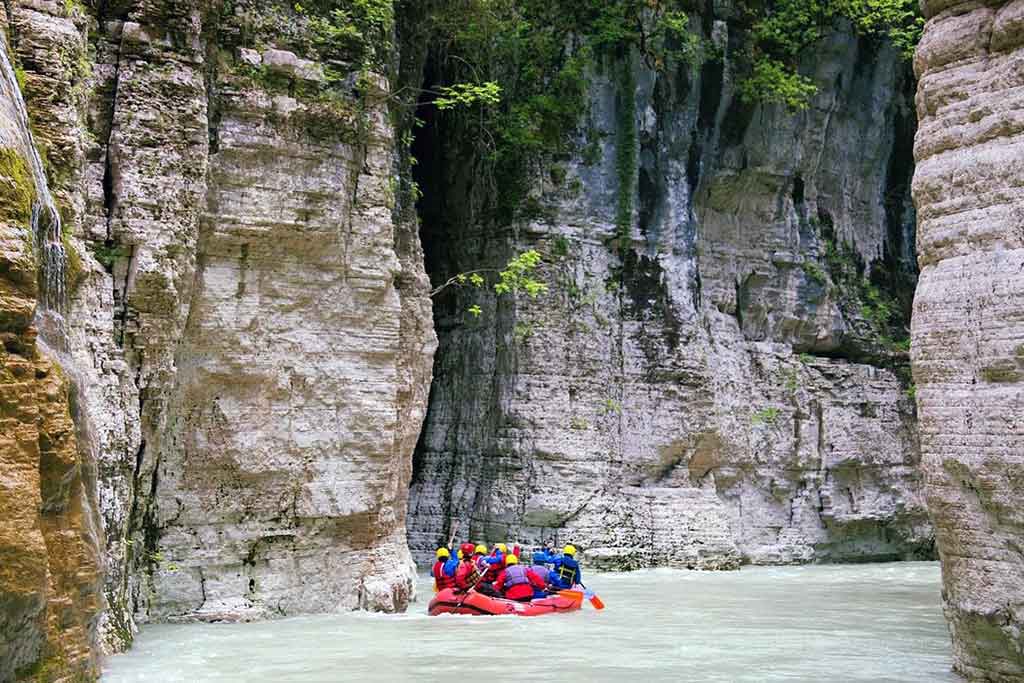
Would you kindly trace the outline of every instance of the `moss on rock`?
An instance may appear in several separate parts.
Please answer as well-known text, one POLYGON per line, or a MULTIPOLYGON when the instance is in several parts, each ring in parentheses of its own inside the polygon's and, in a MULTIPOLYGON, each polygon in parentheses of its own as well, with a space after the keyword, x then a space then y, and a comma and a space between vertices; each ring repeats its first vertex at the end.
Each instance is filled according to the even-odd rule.
POLYGON ((10 147, 0 147, 0 220, 21 224, 27 228, 31 220, 32 205, 36 197, 36 188, 28 162, 18 150, 10 147))

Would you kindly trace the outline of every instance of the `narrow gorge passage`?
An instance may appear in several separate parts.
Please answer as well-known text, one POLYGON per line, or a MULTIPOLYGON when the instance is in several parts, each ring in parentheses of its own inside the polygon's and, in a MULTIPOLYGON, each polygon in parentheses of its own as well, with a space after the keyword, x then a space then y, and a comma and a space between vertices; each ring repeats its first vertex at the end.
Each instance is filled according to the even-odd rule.
POLYGON ((444 675, 455 660, 452 633, 465 634, 500 671, 533 673, 520 648, 531 632, 553 643, 578 632, 623 643, 622 650, 586 646, 570 657, 575 672, 699 678, 694 661, 725 681, 767 667, 777 678, 941 680, 949 673, 1000 683, 1024 678, 1021 476, 1024 448, 1024 267, 1024 0, 720 1, 618 0, 8 0, 0 5, 0 570, 0 683, 96 681, 111 654, 146 647, 118 662, 150 680, 238 675, 225 661, 256 648, 250 680, 286 671, 311 681, 372 664, 367 653, 393 655, 398 677, 444 675), (419 618, 430 590, 416 574, 453 535, 458 542, 576 545, 585 575, 610 606, 528 624, 419 618), (336 639, 312 637, 311 669, 293 668, 310 624, 336 639), (427 661, 422 645, 440 645, 451 661, 427 661), (793 612, 809 594, 821 613, 793 612), (175 660, 188 642, 197 658, 175 660))

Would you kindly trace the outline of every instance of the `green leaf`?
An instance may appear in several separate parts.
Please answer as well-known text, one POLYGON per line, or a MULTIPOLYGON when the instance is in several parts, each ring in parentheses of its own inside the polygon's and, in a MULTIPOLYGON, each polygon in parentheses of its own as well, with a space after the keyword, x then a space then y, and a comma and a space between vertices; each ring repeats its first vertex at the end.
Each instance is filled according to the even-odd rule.
POLYGON ((494 80, 478 84, 468 83, 460 83, 450 86, 443 86, 439 88, 440 94, 434 101, 435 106, 441 110, 448 110, 460 107, 469 107, 475 104, 488 105, 497 105, 501 100, 501 87, 494 80))

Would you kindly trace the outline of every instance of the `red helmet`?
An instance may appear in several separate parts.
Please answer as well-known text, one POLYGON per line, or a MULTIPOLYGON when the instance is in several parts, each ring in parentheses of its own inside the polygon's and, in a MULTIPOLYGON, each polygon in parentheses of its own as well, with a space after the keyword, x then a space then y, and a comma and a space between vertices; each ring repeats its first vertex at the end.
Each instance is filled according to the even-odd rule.
POLYGON ((462 552, 463 558, 468 559, 472 558, 474 552, 475 546, 471 543, 467 542, 460 545, 460 549, 462 552))

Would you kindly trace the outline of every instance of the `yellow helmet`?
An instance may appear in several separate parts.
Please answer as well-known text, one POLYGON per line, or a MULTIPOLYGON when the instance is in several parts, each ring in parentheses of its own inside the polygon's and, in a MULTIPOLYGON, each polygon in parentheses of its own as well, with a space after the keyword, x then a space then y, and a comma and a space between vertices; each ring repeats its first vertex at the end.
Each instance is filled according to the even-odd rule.
POLYGON ((509 554, 505 559, 506 566, 515 565, 519 563, 519 558, 513 554, 509 554))
POLYGON ((573 545, 569 544, 563 548, 563 554, 565 555, 574 556, 577 551, 573 545))
POLYGON ((477 553, 485 555, 487 554, 487 550, 486 546, 482 544, 478 544, 475 548, 475 553, 477 553))
POLYGON ((437 548, 436 555, 437 559, 446 558, 450 558, 450 553, 448 549, 444 547, 437 548))
POLYGON ((507 553, 507 548, 505 544, 503 543, 497 543, 494 547, 503 553, 507 553))

